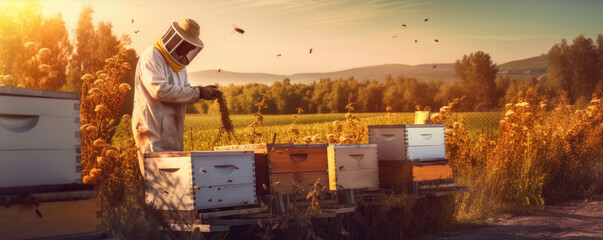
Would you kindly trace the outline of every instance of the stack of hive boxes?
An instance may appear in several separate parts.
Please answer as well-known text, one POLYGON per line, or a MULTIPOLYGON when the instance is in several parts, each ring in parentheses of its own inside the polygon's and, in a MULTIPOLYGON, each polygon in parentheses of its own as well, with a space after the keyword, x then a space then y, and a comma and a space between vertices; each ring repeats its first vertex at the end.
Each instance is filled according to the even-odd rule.
POLYGON ((81 145, 80 122, 80 96, 74 93, 5 87, 0 87, 0 203, 3 207, 0 213, 0 239, 29 239, 95 232, 101 230, 100 202, 92 185, 81 184, 81 145))
POLYGON ((396 184, 407 184, 411 186, 410 181, 419 182, 426 182, 446 180, 452 178, 452 173, 446 157, 445 144, 445 126, 442 124, 408 124, 404 125, 369 125, 369 142, 374 143, 378 145, 378 154, 380 173, 380 184, 384 187, 390 187, 396 184), (410 180, 409 174, 412 166, 412 180, 410 180))
POLYGON ((226 151, 239 150, 254 151, 256 160, 261 159, 263 160, 256 165, 256 179, 262 183, 255 186, 264 194, 293 194, 292 197, 300 196, 305 197, 305 194, 313 190, 314 185, 319 178, 319 186, 328 186, 329 182, 327 152, 327 144, 250 144, 248 145, 240 145, 220 146, 214 147, 214 151, 226 151))
POLYGON ((199 210, 229 207, 254 205, 258 203, 255 188, 254 153, 242 151, 229 151, 227 152, 162 152, 145 154, 144 164, 146 185, 145 198, 148 203, 161 210, 199 210))
POLYGON ((81 182, 81 141, 79 108, 80 102, 79 95, 74 93, 47 91, 19 88, 0 87, 0 187, 17 187, 46 185, 69 184, 81 182))

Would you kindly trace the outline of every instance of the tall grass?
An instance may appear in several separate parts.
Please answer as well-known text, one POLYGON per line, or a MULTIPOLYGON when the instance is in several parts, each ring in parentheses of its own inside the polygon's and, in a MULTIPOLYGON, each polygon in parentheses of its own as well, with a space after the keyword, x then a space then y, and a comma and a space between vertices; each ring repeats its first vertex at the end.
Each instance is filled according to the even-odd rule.
MULTIPOLYGON (((520 93, 514 101, 506 105, 504 117, 499 123, 498 138, 490 138, 481 134, 475 144, 471 143, 467 129, 463 120, 453 122, 446 133, 447 141, 447 155, 451 162, 454 174, 459 184, 469 186, 469 192, 458 197, 456 217, 461 221, 468 221, 487 217, 505 212, 522 212, 541 207, 545 203, 552 203, 571 199, 588 197, 603 192, 603 105, 600 97, 595 96, 584 110, 577 110, 565 100, 549 112, 545 100, 540 97, 533 88, 524 93, 520 93)), ((445 120, 450 123, 450 119, 445 120)))

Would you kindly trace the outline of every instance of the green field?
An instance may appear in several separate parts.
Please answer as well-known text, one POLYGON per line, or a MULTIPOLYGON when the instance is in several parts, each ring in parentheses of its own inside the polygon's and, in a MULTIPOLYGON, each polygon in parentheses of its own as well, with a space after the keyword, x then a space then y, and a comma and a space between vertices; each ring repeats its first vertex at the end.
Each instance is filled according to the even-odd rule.
MULTIPOLYGON (((220 117, 217 115, 208 115, 190 114, 186 116, 185 124, 184 145, 184 151, 196 151, 209 150, 214 142, 220 127, 220 117)), ((468 113, 459 113, 455 115, 456 118, 463 119, 469 132, 470 137, 474 140, 481 134, 494 138, 497 134, 499 121, 502 117, 502 113, 498 112, 470 112, 468 113)), ((297 123, 297 127, 303 136, 312 136, 316 134, 321 134, 324 140, 327 134, 333 133, 332 122, 336 120, 341 121, 345 121, 345 114, 341 113, 331 113, 329 114, 301 114, 302 119, 297 123)), ((293 120, 292 115, 264 115, 263 125, 261 132, 266 142, 272 142, 275 133, 276 134, 275 143, 284 143, 287 137, 286 132, 293 120)), ((238 140, 243 144, 247 143, 246 130, 247 126, 252 123, 254 119, 252 115, 233 115, 231 117, 238 140)), ((364 125, 382 125, 387 124, 386 113, 356 113, 355 116, 359 118, 364 125)), ((414 113, 393 113, 395 120, 397 124, 412 124, 414 121, 414 113)), ((368 143, 368 138, 363 142, 368 143)))

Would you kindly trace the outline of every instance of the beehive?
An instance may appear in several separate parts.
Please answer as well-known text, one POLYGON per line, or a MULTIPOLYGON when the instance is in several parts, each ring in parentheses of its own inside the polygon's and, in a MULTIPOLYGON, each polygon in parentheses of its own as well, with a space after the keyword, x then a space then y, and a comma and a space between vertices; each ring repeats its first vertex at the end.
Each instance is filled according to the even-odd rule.
POLYGON ((144 160, 146 185, 145 194, 146 201, 157 209, 168 210, 197 210, 258 204, 255 189, 254 158, 253 152, 235 151, 227 152, 171 152, 147 153, 144 160))
MULTIPOLYGON (((270 194, 302 193, 311 191, 318 178, 321 186, 328 186, 328 171, 327 148, 328 144, 251 144, 249 145, 239 145, 215 147, 214 150, 220 151, 234 149, 253 151, 257 154, 265 153, 267 161, 267 170, 263 176, 257 176, 257 180, 261 178, 267 181, 266 187, 270 194)), ((260 170, 255 172, 260 175, 260 170)))
POLYGON ((78 94, 73 93, 37 90, 20 88, 0 87, 0 187, 15 187, 41 185, 68 184, 81 182, 81 156, 81 141, 79 111, 80 99, 78 94))
POLYGON ((445 142, 445 126, 442 124, 410 124, 406 125, 369 125, 369 142, 378 145, 378 160, 408 160, 425 162, 426 161, 438 161, 446 159, 445 142))
POLYGON ((328 169, 327 148, 328 144, 268 144, 268 158, 271 186, 271 194, 300 193, 310 192, 318 179, 321 186, 328 186, 328 169))
POLYGON ((218 146, 214 147, 214 151, 253 151, 254 155, 255 169, 254 167, 256 184, 255 188, 257 196, 260 197, 266 195, 270 193, 270 183, 268 166, 267 149, 266 144, 250 144, 246 145, 236 145, 218 146))
POLYGON ((328 157, 329 185, 329 190, 346 189, 375 189, 379 188, 379 171, 377 159, 377 144, 347 145, 335 144, 337 145, 329 145, 327 149, 328 157))

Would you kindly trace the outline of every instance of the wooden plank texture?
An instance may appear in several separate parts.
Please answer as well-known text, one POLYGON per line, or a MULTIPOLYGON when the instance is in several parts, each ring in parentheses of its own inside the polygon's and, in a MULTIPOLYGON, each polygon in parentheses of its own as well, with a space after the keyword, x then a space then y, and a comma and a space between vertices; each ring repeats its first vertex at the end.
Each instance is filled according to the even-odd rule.
POLYGON ((270 193, 270 189, 269 168, 266 144, 249 144, 247 145, 236 145, 218 146, 214 147, 214 151, 253 151, 254 153, 255 170, 256 184, 256 192, 258 196, 262 196, 266 195, 270 193))
POLYGON ((75 118, 36 116, 24 116, 0 115, 0 150, 16 150, 49 149, 74 149, 81 146, 80 127, 79 117, 75 118))
POLYGON ((71 148, 69 149, 39 150, 6 150, 0 151, 0 187, 12 187, 42 185, 65 184, 76 183, 81 182, 81 174, 78 170, 79 163, 77 163, 79 154, 76 153, 76 149, 71 148))
POLYGON ((13 115, 22 115, 29 116, 33 115, 42 116, 67 117, 79 118, 80 100, 43 98, 0 95, 0 114, 13 115))
POLYGON ((453 178, 452 170, 449 164, 440 165, 418 166, 413 166, 413 173, 415 181, 420 181, 431 180, 442 179, 453 178))
POLYGON ((8 208, 3 205, 0 209, 0 239, 24 239, 37 238, 91 232, 100 230, 101 224, 101 220, 96 213, 100 211, 100 199, 93 198, 87 200, 40 203, 38 209, 33 205, 12 205, 8 208))
POLYGON ((194 184, 197 186, 204 187, 214 185, 241 184, 254 183, 254 166, 253 153, 249 152, 248 154, 242 154, 230 156, 208 157, 193 157, 193 169, 194 184))
POLYGON ((417 160, 421 161, 423 160, 442 159, 446 159, 445 145, 440 145, 438 146, 409 146, 407 151, 408 159, 409 160, 417 160))
POLYGON ((369 143, 373 144, 377 144, 378 147, 377 152, 379 160, 406 160, 406 133, 405 128, 401 127, 395 127, 395 125, 391 125, 390 127, 378 127, 371 125, 369 127, 369 143))
POLYGON ((195 209, 207 209, 228 207, 241 206, 246 206, 258 203, 255 191, 255 183, 250 183, 248 184, 225 185, 217 186, 212 186, 211 188, 205 187, 193 190, 194 192, 195 209))
POLYGON ((329 182, 328 175, 328 171, 319 171, 315 172, 307 172, 285 173, 273 173, 270 175, 271 181, 271 194, 280 194, 293 193, 291 194, 301 193, 299 194, 307 193, 313 190, 313 186, 319 177, 320 179, 319 183, 320 185, 318 190, 320 190, 324 187, 328 186, 329 182))
POLYGON ((0 86, 0 95, 15 96, 24 96, 40 98, 46 98, 65 99, 80 100, 80 95, 76 93, 70 92, 59 91, 43 90, 23 88, 19 88, 0 86))
POLYGON ((346 189, 379 189, 379 169, 375 168, 376 169, 369 169, 349 171, 338 171, 336 175, 336 179, 329 179, 329 190, 346 189))
POLYGON ((302 172, 325 171, 328 169, 327 151, 326 144, 319 147, 275 147, 274 151, 269 150, 268 154, 270 173, 283 173, 302 172))
POLYGON ((435 145, 445 145, 445 131, 444 127, 438 128, 432 127, 430 128, 407 128, 408 146, 414 146, 435 145))
POLYGON ((413 181, 412 162, 405 160, 406 161, 390 160, 379 160, 379 183, 382 188, 402 188, 400 189, 406 192, 411 191, 412 181, 413 181))
POLYGON ((328 149, 328 157, 329 171, 332 164, 335 169, 342 171, 349 171, 369 169, 378 169, 377 156, 377 144, 362 144, 360 145, 330 145, 328 149))

